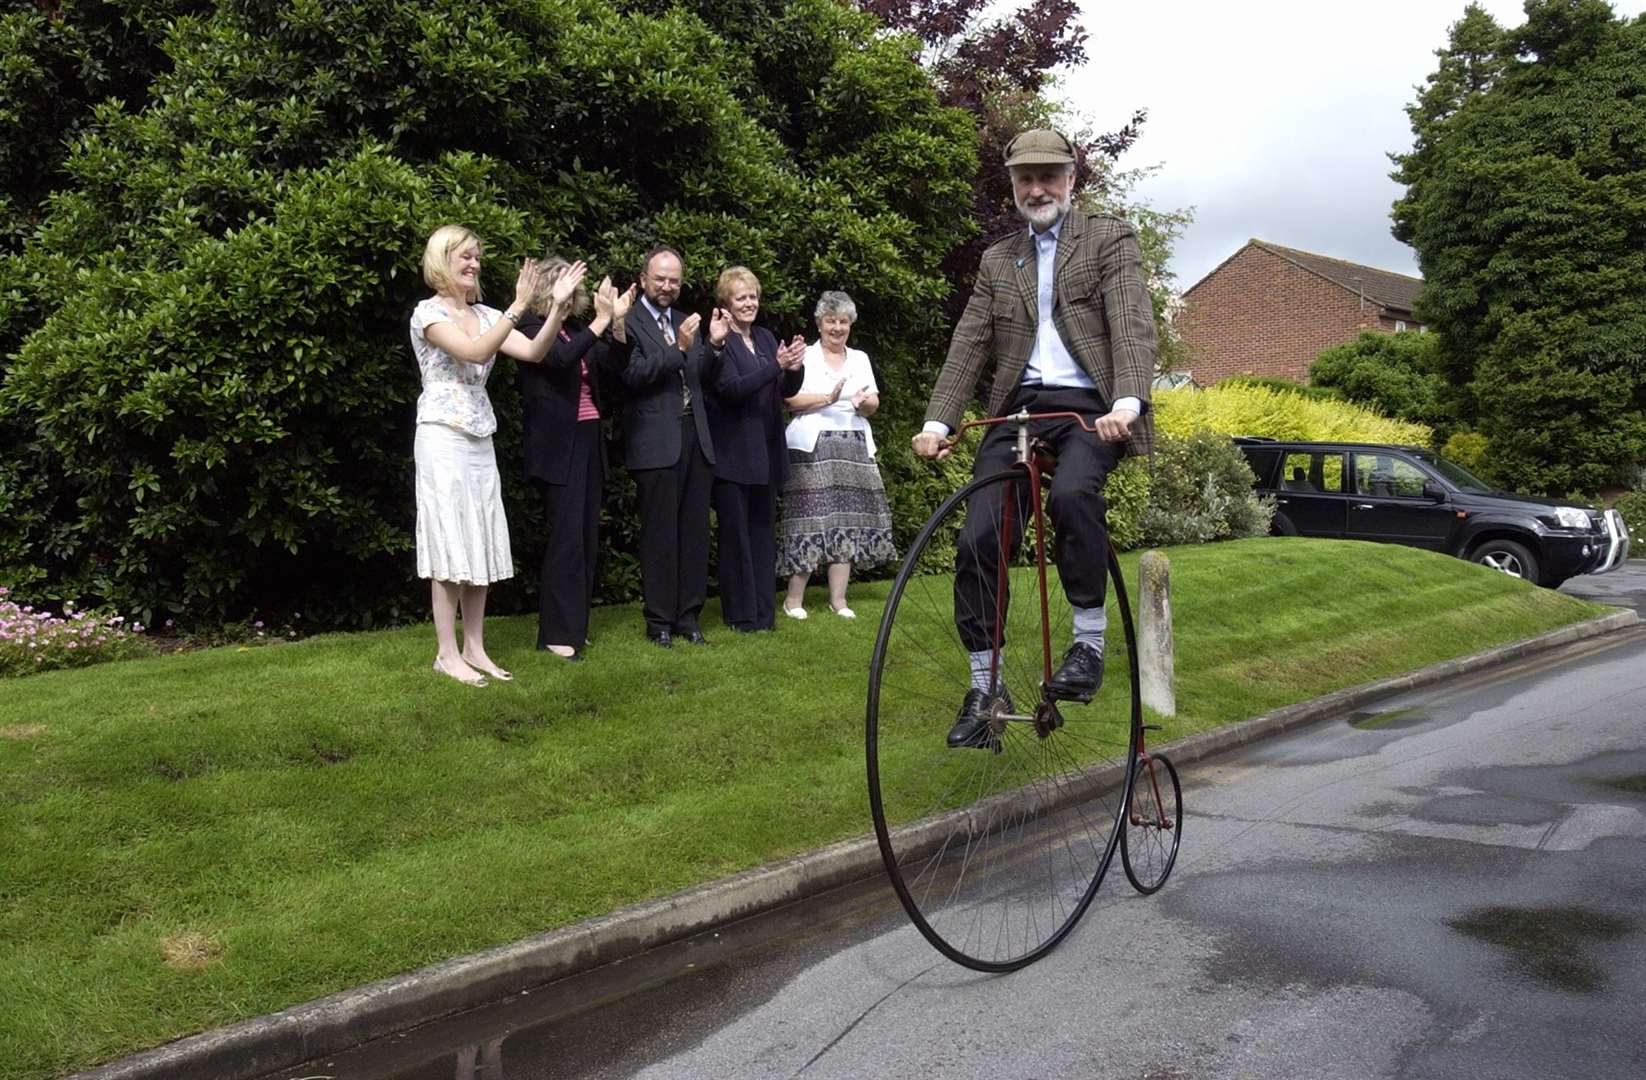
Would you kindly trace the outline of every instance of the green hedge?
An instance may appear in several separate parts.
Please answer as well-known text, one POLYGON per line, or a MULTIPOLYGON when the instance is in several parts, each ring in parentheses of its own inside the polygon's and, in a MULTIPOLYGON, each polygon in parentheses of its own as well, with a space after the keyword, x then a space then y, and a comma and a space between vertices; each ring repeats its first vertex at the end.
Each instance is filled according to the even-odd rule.
MULTIPOLYGON (((471 225, 487 243, 487 295, 506 299, 517 259, 555 247, 627 283, 650 244, 667 240, 687 253, 686 305, 706 309, 714 276, 732 262, 753 266, 765 285, 764 318, 783 335, 812 330, 809 311, 822 288, 849 288, 862 312, 856 342, 875 357, 886 393, 885 427, 912 422, 945 343, 943 256, 968 237, 977 135, 968 114, 939 107, 911 38, 882 34, 875 19, 830 0, 761 0, 728 6, 611 5, 591 0, 342 0, 325 4, 227 0, 217 4, 143 4, 145 34, 165 47, 148 84, 87 104, 40 221, 13 253, 0 244, 0 575, 23 598, 69 597, 115 605, 146 620, 200 623, 301 610, 308 626, 357 625, 426 611, 427 588, 413 579, 411 445, 417 374, 407 343, 407 315, 426 291, 417 267, 427 233, 448 220, 471 225)), ((541 505, 519 477, 519 404, 506 361, 490 379, 501 425, 496 440, 521 575, 495 594, 499 609, 528 605, 542 532, 541 505)), ((39 57, 99 47, 75 19, 30 19, 0 32, 0 68, 23 93, 48 95, 39 57)), ((609 492, 601 597, 619 601, 637 593, 632 487, 620 470, 609 492)), ((908 518, 926 502, 927 475, 893 451, 885 471, 908 518)), ((7 178, 41 169, 3 162, 7 178)))

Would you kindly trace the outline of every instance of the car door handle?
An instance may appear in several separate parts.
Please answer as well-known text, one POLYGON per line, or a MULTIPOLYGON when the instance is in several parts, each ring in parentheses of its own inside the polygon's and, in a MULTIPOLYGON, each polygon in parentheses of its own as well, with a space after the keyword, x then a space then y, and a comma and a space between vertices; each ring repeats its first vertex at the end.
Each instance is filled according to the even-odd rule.
POLYGON ((1373 504, 1363 503, 1353 504, 1353 509, 1362 510, 1372 510, 1376 508, 1373 504))

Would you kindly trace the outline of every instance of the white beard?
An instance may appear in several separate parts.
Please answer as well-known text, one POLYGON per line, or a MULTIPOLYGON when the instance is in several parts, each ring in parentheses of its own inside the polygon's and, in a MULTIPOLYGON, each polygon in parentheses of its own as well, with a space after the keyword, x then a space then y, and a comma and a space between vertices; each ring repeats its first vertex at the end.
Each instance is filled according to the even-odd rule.
POLYGON ((1021 217, 1037 230, 1047 229, 1059 222, 1072 208, 1072 192, 1061 199, 1034 207, 1026 207, 1021 201, 1013 200, 1021 217))

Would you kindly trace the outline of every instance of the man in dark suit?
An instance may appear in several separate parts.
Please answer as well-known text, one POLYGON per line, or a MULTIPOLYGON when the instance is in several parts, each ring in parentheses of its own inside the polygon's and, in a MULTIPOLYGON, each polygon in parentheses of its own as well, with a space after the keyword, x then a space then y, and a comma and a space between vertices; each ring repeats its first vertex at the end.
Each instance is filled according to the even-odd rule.
POLYGON ((703 387, 715 361, 698 334, 700 315, 683 316, 673 308, 681 287, 683 260, 675 249, 661 245, 647 254, 640 277, 641 301, 629 310, 626 322, 632 349, 623 377, 627 393, 624 409, 624 462, 636 482, 640 520, 639 542, 646 634, 665 649, 678 637, 697 644, 707 644, 698 622, 707 591, 710 496, 715 456, 704 407, 703 387))
MULTIPOLYGON (((944 439, 957 427, 986 367, 993 368, 987 415, 1068 411, 1096 418, 1096 437, 1068 419, 1033 424, 1031 434, 1050 443, 1059 457, 1047 505, 1056 536, 1056 558, 1062 585, 1074 612, 1074 641, 1043 691, 1050 698, 1089 701, 1102 681, 1106 578, 1105 481, 1124 453, 1148 454, 1153 442, 1148 400, 1156 359, 1153 312, 1142 269, 1140 248, 1134 229, 1116 217, 1071 210, 1076 156, 1071 142, 1053 130, 1030 130, 1015 137, 1005 150, 1016 206, 1030 228, 994 243, 983 255, 972 295, 957 327, 914 448, 918 455, 937 459, 949 453, 944 439)), ((971 685, 947 741, 954 747, 988 745, 990 712, 998 705, 1011 709, 992 654, 1003 496, 996 487, 992 498, 973 498, 957 547, 954 620, 971 659, 971 685)), ((1016 459, 1011 426, 995 425, 979 446, 973 475, 1001 472, 1016 459)))

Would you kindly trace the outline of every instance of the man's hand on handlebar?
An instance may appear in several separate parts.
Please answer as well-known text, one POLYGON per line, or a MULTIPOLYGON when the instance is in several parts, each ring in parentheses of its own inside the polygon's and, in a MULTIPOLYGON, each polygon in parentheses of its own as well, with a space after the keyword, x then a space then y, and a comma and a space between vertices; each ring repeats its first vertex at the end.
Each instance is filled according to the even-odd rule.
POLYGON ((913 437, 912 442, 913 450, 918 457, 930 459, 941 460, 951 454, 951 446, 948 439, 934 432, 927 432, 923 431, 913 437))
POLYGON ((1097 434, 1102 438, 1109 441, 1122 441, 1130 437, 1131 424, 1139 417, 1136 412, 1126 409, 1116 409, 1095 419, 1094 426, 1097 434))

